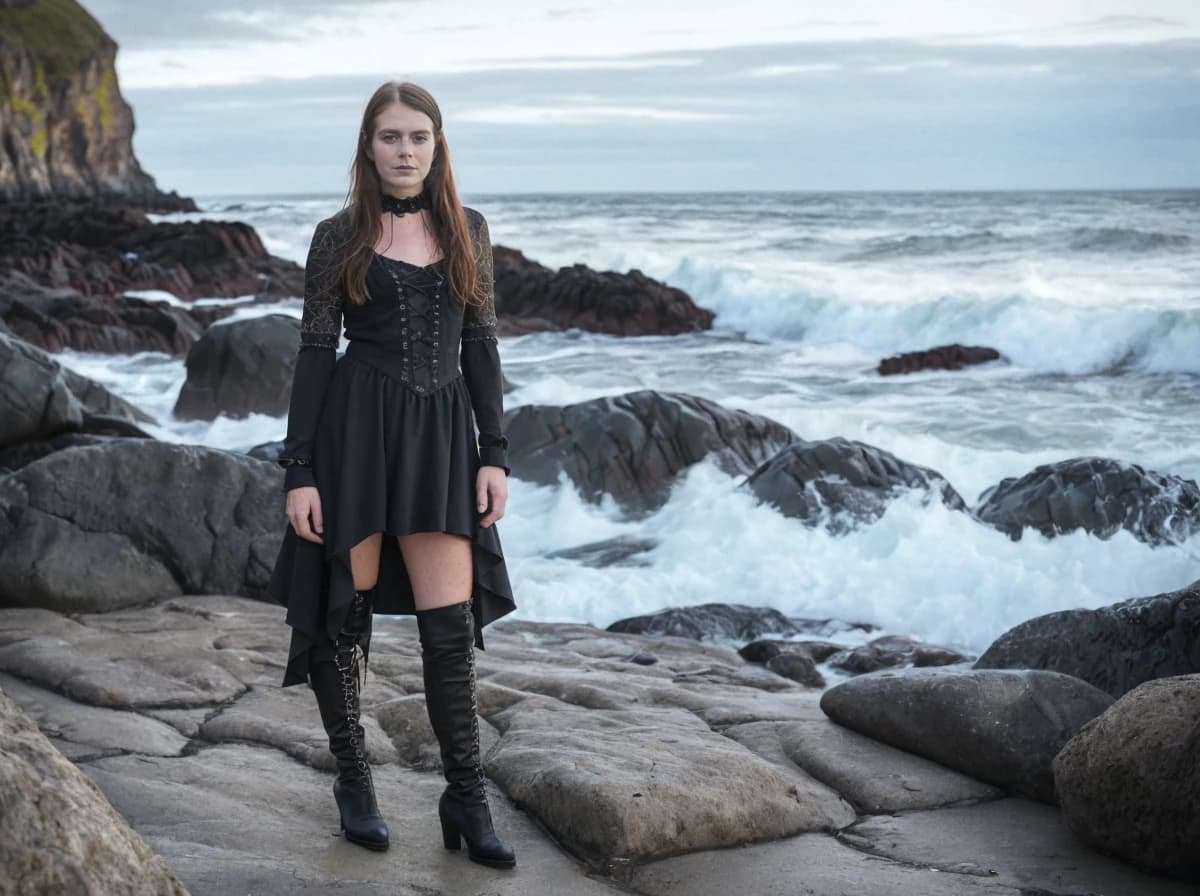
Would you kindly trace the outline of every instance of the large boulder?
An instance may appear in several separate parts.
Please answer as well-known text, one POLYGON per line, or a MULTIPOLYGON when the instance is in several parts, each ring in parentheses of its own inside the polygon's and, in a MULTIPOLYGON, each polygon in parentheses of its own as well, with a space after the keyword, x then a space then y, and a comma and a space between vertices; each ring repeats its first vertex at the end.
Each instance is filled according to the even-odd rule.
POLYGON ((531 329, 562 329, 573 328, 616 335, 669 335, 710 329, 714 313, 697 306, 686 293, 647 276, 635 269, 623 274, 611 271, 599 272, 580 264, 561 268, 556 272, 527 258, 515 249, 498 246, 493 250, 497 310, 508 327, 531 329))
POLYGON ((1185 588, 1148 597, 1136 598, 1095 610, 1077 609, 1054 612, 1025 621, 1001 635, 973 665, 978 669, 1044 669, 1072 675, 1118 698, 1146 680, 1200 672, 1200 579, 1185 588))
POLYGON ((0 865, 4 870, 0 892, 34 896, 77 893, 128 894, 132 896, 186 896, 187 891, 167 866, 126 823, 94 783, 62 755, 4 693, 0 692, 0 839, 0 865))
POLYGON ((1090 844, 1152 873, 1200 883, 1200 767, 1200 675, 1189 675, 1148 681, 1126 694, 1067 743, 1053 762, 1053 771, 1067 826, 1090 844))
POLYGON ((0 605, 45 607, 69 612, 113 609, 180 593, 224 593, 263 598, 283 531, 282 471, 275 465, 226 451, 140 440, 120 440, 101 445, 72 448, 50 455, 0 480, 0 605))
POLYGON ((928 492, 928 499, 938 501, 955 510, 966 510, 965 502, 942 476, 934 470, 910 464, 881 449, 859 442, 838 437, 814 442, 799 441, 785 447, 755 470, 740 487, 749 489, 761 500, 772 505, 787 516, 796 518, 810 525, 822 525, 836 533, 846 532, 857 524, 877 520, 902 490, 919 489, 928 492))
POLYGON ((627 511, 653 511, 664 503, 675 475, 710 455, 722 469, 735 474, 746 474, 798 437, 790 429, 768 418, 738 410, 730 410, 706 399, 685 394, 645 390, 564 406, 526 405, 506 412, 504 423, 513 475, 525 481, 554 485, 564 471, 586 499, 597 501, 609 494, 627 511))
POLYGON ((1200 487, 1192 480, 1147 470, 1141 466, 1098 457, 1081 457, 1040 466, 1018 478, 1007 478, 983 492, 975 509, 976 517, 1018 540, 1025 528, 1033 528, 1048 537, 1081 529, 1102 538, 1108 538, 1123 528, 1141 540, 1154 545, 1179 543, 1200 530, 1200 487))
POLYGON ((232 417, 244 417, 255 412, 279 417, 288 411, 292 382, 297 356, 300 322, 296 317, 273 314, 210 327, 189 351, 186 362, 187 376, 173 411, 177 418, 211 420, 222 414, 232 417))
MULTIPOLYGON (((33 458, 24 456, 19 464, 8 457, 17 446, 45 443, 57 438, 78 434, 136 436, 148 436, 138 424, 153 423, 152 418, 95 382, 64 368, 44 352, 13 336, 0 333, 0 465, 11 469, 33 458)), ((47 452, 32 450, 33 457, 47 452)))
POLYGON ((1048 803, 1055 801, 1051 762, 1060 749, 1082 726, 1108 708, 1113 698, 1080 680, 1056 673, 1035 671, 950 671, 942 668, 879 672, 860 676, 831 688, 822 695, 821 708, 835 722, 883 742, 927 758, 980 780, 1048 803))

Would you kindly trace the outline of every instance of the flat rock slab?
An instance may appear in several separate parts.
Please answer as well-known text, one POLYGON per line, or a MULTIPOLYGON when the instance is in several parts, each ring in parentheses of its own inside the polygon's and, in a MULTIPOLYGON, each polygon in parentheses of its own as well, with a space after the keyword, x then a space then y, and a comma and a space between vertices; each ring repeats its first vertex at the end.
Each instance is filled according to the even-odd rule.
POLYGON ((806 834, 798 837, 735 849, 699 852, 656 861, 630 870, 626 879, 632 891, 648 896, 839 896, 1037 896, 969 874, 949 874, 926 867, 908 865, 863 853, 825 834, 806 834))
POLYGON ((247 745, 220 745, 183 758, 117 756, 88 764, 83 768, 133 826, 168 863, 194 896, 305 896, 341 892, 395 896, 482 894, 489 896, 611 896, 619 891, 611 883, 592 879, 493 786, 489 786, 489 801, 497 829, 512 844, 519 864, 511 871, 499 871, 468 861, 465 851, 451 852, 442 847, 436 807, 444 782, 436 775, 412 771, 392 763, 373 772, 379 805, 391 831, 391 849, 378 854, 349 843, 338 832, 338 816, 331 789, 334 777, 297 763, 277 750, 247 745))
POLYGON ((545 697, 541 701, 525 700, 491 717, 503 735, 487 757, 488 771, 509 795, 536 814, 575 854, 600 858, 640 858, 679 851, 721 847, 805 831, 837 829, 851 822, 854 814, 836 794, 815 783, 803 789, 792 776, 728 738, 714 733, 697 717, 681 709, 587 710, 545 697))
POLYGON ((1144 874, 1125 864, 1095 852, 1069 831, 1059 810, 1022 798, 1010 798, 978 805, 870 818, 842 834, 846 841, 865 851, 902 862, 943 869, 989 875, 997 883, 1028 893, 1049 893, 1062 896, 1196 896, 1197 887, 1144 874))
POLYGON ((67 750, 56 743, 61 752, 69 752, 74 757, 108 751, 133 751, 150 755, 173 756, 181 753, 189 740, 165 722, 134 712, 104 709, 82 705, 53 692, 0 672, 0 688, 36 723, 43 734, 70 744, 67 750))
POLYGON ((865 814, 889 813, 906 810, 929 809, 969 800, 997 799, 1004 795, 1002 791, 926 759, 879 742, 827 720, 819 721, 750 724, 729 729, 725 733, 762 754, 775 745, 776 754, 844 796, 859 811, 865 814))

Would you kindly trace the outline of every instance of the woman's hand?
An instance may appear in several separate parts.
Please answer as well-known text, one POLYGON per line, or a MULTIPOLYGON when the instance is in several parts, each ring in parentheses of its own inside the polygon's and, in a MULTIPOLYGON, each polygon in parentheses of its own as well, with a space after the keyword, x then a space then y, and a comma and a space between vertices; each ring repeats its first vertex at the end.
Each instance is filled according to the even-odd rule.
POLYGON ((320 497, 317 488, 306 486, 288 490, 286 501, 286 513, 297 536, 322 545, 323 521, 320 497))
POLYGON ((480 527, 486 527, 503 517, 507 500, 507 476, 503 468, 490 465, 481 465, 478 470, 476 482, 477 504, 477 511, 482 514, 487 511, 479 521, 480 527))

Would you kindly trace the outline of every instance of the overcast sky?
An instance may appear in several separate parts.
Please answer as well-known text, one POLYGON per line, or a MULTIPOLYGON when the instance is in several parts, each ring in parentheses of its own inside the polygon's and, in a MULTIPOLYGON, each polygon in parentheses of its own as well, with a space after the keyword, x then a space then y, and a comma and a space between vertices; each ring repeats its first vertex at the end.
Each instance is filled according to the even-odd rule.
POLYGON ((361 109, 374 88, 389 78, 414 80, 429 89, 441 104, 459 186, 466 193, 682 190, 1024 189, 1200 187, 1200 0, 996 0, 992 3, 758 0, 606 0, 593 6, 585 0, 376 0, 212 0, 164 5, 158 0, 83 0, 118 43, 118 78, 136 119, 135 151, 161 187, 192 195, 263 193, 344 193, 361 109))

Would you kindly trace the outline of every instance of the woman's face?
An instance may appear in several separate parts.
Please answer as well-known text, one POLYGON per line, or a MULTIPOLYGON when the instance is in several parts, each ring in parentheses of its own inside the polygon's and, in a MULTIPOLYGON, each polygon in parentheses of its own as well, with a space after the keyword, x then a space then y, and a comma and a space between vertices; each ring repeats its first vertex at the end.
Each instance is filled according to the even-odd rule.
POLYGON ((365 153, 374 162, 384 192, 398 197, 413 196, 420 193, 433 161, 435 141, 433 123, 429 115, 400 103, 391 103, 376 116, 376 129, 365 153))

